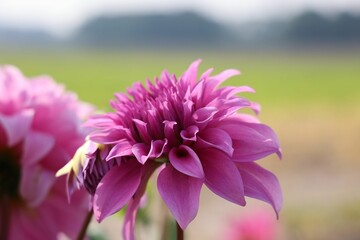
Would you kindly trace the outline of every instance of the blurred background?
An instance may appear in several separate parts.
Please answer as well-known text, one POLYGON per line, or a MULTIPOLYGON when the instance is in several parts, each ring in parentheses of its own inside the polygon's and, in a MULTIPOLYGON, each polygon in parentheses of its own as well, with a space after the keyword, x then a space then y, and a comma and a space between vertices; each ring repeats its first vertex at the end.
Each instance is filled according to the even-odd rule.
MULTIPOLYGON (((226 84, 252 86, 257 90, 257 94, 245 94, 249 99, 260 102, 263 108, 259 118, 277 131, 283 150, 283 161, 271 156, 259 162, 277 175, 283 188, 284 202, 279 221, 273 217, 277 230, 276 239, 306 240, 337 239, 360 240, 360 104, 360 0, 329 1, 325 0, 285 0, 265 1, 201 0, 197 1, 183 0, 164 1, 66 0, 56 2, 43 0, 24 1, 18 0, 0 0, 0 64, 15 64, 28 76, 48 74, 71 90, 77 92, 81 99, 95 104, 101 110, 110 110, 108 103, 116 91, 124 91, 136 81, 141 81, 158 76, 164 68, 179 76, 192 61, 199 58, 203 58, 202 71, 214 66, 216 73, 228 68, 241 69, 242 75, 231 79, 226 84)), ((226 239, 225 234, 234 219, 249 215, 253 211, 261 209, 272 214, 270 206, 249 198, 247 207, 243 208, 234 205, 214 195, 204 188, 202 194, 198 216, 186 231, 186 239, 226 239)), ((164 207, 157 197, 157 191, 153 188, 145 216, 138 228, 139 239, 160 239, 161 228, 164 224, 164 207), (154 218, 152 222, 146 221, 147 217, 154 218)), ((100 239, 120 239, 122 217, 114 216, 100 225, 94 223, 90 231, 100 239)))

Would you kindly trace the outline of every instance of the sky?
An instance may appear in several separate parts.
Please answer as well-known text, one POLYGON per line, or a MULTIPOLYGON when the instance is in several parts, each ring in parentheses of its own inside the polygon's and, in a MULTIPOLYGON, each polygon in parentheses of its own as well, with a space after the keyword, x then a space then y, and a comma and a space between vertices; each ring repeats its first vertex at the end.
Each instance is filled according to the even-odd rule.
POLYGON ((219 22, 228 23, 241 23, 249 21, 264 21, 274 18, 286 18, 294 15, 306 10, 313 10, 330 15, 345 11, 360 13, 360 0, 161 0, 80 0, 63 0, 59 1, 43 0, 0 0, 0 26, 20 28, 23 29, 40 28, 60 37, 69 35, 88 20, 99 15, 106 14, 124 14, 149 13, 161 13, 170 14, 176 12, 187 11, 191 10, 196 11, 219 22))

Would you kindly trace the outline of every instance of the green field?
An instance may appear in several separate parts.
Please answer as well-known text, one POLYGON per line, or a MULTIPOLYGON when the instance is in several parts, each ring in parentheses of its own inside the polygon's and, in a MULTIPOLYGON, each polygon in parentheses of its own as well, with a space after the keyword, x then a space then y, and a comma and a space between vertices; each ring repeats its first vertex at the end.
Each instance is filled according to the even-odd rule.
POLYGON ((87 52, 83 51, 53 51, 49 52, 43 51, 9 51, 2 50, 0 54, 0 64, 12 64, 18 66, 26 75, 31 76, 42 74, 48 74, 54 77, 57 81, 65 84, 69 89, 77 92, 81 99, 91 102, 102 108, 106 107, 109 100, 115 91, 123 91, 135 81, 143 81, 149 77, 159 76, 163 69, 167 69, 178 76, 183 72, 192 61, 199 58, 203 58, 202 71, 214 66, 216 73, 228 68, 235 68, 241 70, 242 75, 231 79, 225 84, 242 85, 249 85, 257 90, 257 94, 249 96, 252 100, 259 101, 265 109, 271 106, 287 106, 295 104, 332 104, 341 105, 360 100, 360 52, 334 52, 330 53, 309 51, 283 52, 234 52, 162 52, 116 51, 112 52, 98 51, 87 52))

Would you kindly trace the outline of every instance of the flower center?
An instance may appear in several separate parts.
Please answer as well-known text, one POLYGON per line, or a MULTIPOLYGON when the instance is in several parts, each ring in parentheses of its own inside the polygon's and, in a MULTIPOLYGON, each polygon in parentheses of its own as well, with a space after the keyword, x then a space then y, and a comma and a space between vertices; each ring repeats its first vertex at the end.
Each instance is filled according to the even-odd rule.
POLYGON ((18 191, 20 180, 21 175, 20 171, 19 158, 19 154, 14 149, 4 148, 0 147, 0 202, 7 199, 18 199, 19 197, 18 191))

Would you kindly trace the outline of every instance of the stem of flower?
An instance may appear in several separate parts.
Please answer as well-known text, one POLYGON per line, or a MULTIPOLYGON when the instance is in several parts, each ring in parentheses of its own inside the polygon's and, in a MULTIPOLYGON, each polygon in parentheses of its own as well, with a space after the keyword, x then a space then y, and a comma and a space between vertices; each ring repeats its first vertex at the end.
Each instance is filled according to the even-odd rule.
POLYGON ((1 215, 0 236, 0 240, 7 240, 10 226, 10 210, 11 206, 10 201, 6 196, 2 199, 2 202, 0 199, 1 211, 1 215))
POLYGON ((183 230, 176 221, 177 229, 177 240, 184 240, 184 234, 183 230))
POLYGON ((93 211, 90 211, 86 217, 84 221, 81 229, 76 239, 79 240, 83 240, 86 234, 87 230, 88 227, 91 221, 93 215, 93 211))

